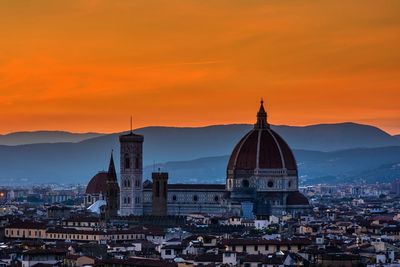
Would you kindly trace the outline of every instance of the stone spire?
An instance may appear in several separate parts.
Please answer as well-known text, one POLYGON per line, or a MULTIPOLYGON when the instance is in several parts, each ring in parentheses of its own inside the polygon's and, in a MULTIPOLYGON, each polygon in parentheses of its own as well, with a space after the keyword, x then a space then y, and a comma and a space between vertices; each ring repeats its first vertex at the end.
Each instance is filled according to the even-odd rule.
POLYGON ((255 129, 264 129, 269 128, 269 125, 267 121, 267 114, 264 108, 264 102, 262 98, 261 97, 260 108, 257 114, 257 121, 255 125, 254 126, 255 129))
POLYGON ((113 150, 111 153, 110 163, 109 161, 108 176, 108 180, 114 182, 114 181, 117 182, 117 177, 116 173, 115 166, 113 158, 113 150))
POLYGON ((115 218, 118 216, 119 202, 119 192, 120 192, 118 183, 117 178, 114 161, 113 158, 113 152, 111 152, 111 154, 108 172, 107 178, 106 199, 106 206, 105 210, 104 219, 107 220, 115 218))

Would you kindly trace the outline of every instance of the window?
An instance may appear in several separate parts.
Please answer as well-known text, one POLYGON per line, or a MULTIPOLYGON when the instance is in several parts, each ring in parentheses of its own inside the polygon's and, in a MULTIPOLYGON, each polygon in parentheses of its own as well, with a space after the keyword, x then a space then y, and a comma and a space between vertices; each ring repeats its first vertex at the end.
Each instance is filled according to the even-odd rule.
POLYGON ((254 247, 254 251, 258 251, 258 245, 255 245, 254 247))
POLYGON ((246 179, 245 178, 242 182, 242 186, 246 188, 250 187, 249 186, 249 181, 246 179))
POLYGON ((215 202, 218 202, 219 201, 219 197, 217 196, 215 196, 214 199, 215 202))
POLYGON ((171 255, 172 254, 171 249, 170 251, 169 249, 165 251, 166 256, 167 255, 171 255))
POLYGON ((246 245, 243 245, 243 252, 246 252, 247 250, 247 249, 246 245))
POLYGON ((196 195, 193 196, 193 201, 196 202, 198 201, 198 196, 196 195))
POLYGON ((268 187, 271 187, 269 188, 273 187, 274 184, 273 181, 268 181, 268 185, 267 183, 268 187))
POLYGON ((129 154, 125 154, 124 161, 124 167, 125 169, 129 169, 130 167, 130 159, 128 155, 129 154))
POLYGON ((292 184, 291 181, 288 181, 288 187, 290 188, 292 184))
POLYGON ((177 196, 175 195, 173 195, 172 198, 173 201, 176 201, 177 200, 177 196))
POLYGON ((137 156, 135 160, 135 165, 136 169, 139 169, 139 159, 137 156))

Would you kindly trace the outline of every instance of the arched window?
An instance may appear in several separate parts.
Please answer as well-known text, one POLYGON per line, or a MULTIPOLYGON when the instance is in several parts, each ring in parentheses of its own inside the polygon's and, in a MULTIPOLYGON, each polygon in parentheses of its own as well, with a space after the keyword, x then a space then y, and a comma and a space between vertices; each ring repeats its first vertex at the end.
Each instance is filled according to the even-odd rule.
POLYGON ((175 195, 173 195, 172 198, 173 201, 176 201, 177 200, 177 196, 175 195))
POLYGON ((214 197, 214 201, 217 202, 219 201, 219 196, 217 195, 214 197))
POLYGON ((135 197, 135 204, 139 204, 140 202, 140 197, 135 197))
POLYGON ((198 196, 196 195, 193 196, 193 201, 196 202, 198 201, 198 196))
POLYGON ((91 201, 91 196, 89 194, 87 197, 87 202, 90 203, 91 201))
POLYGON ((125 154, 124 159, 124 167, 125 169, 129 169, 130 167, 130 159, 128 155, 129 154, 125 154))

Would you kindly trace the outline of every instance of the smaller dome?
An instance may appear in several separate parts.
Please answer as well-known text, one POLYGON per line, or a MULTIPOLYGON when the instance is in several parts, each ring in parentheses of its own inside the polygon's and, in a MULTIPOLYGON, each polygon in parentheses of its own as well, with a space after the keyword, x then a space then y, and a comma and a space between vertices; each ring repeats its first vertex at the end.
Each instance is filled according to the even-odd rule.
POLYGON ((297 191, 295 192, 293 192, 288 195, 286 200, 286 204, 290 206, 293 205, 309 205, 309 202, 307 198, 301 193, 297 191))
POLYGON ((107 187, 107 183, 108 173, 106 172, 100 172, 97 174, 91 179, 86 188, 86 194, 92 194, 90 195, 101 194, 99 193, 105 194, 106 189, 107 187))

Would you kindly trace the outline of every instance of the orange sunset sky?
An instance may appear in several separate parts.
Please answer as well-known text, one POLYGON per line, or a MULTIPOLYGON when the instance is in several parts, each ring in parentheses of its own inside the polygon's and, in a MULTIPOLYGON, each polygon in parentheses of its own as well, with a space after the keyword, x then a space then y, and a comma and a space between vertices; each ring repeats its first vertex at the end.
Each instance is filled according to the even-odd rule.
POLYGON ((133 116, 134 128, 151 125, 193 126, 234 123, 254 123, 260 97, 264 97, 270 120, 272 124, 302 125, 349 121, 375 125, 392 134, 400 134, 400 0, 322 1, 212 0, 182 1, 125 0, 95 1, 14 0, 0 2, 0 133, 27 130, 53 130, 115 132, 129 129, 129 115, 133 116))

